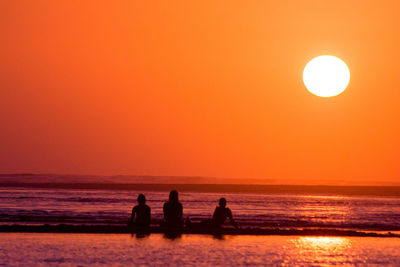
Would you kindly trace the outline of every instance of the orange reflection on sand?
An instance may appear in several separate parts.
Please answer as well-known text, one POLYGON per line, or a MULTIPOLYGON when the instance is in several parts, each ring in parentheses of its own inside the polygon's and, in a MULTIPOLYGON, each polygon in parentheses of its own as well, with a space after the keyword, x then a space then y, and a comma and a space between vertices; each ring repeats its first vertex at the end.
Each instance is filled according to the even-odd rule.
POLYGON ((332 249, 332 248, 336 249, 340 248, 345 247, 347 248, 350 244, 350 242, 348 238, 344 237, 299 237, 298 242, 299 246, 306 246, 310 248, 317 249, 332 249))
POLYGON ((300 237, 293 240, 292 241, 297 249, 298 256, 307 261, 317 265, 334 264, 345 261, 345 259, 351 246, 351 242, 349 238, 343 237, 300 237), (332 255, 336 255, 336 256, 332 258, 332 255))

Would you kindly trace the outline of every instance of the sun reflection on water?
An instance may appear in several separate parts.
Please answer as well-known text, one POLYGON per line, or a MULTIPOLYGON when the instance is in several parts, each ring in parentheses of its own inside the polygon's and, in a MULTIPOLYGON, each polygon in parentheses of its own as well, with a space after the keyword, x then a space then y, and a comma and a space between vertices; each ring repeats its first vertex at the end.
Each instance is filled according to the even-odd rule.
POLYGON ((296 207, 295 217, 301 220, 305 220, 311 223, 316 223, 320 225, 343 225, 348 219, 352 217, 352 209, 349 205, 348 199, 342 196, 321 196, 305 195, 296 207))

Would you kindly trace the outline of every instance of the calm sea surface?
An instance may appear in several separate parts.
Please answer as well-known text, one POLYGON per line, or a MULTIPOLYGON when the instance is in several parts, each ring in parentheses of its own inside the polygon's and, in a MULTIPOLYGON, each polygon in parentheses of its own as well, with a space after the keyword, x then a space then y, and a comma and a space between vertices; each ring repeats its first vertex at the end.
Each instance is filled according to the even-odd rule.
POLYGON ((44 234, 22 233, 0 233, 0 240, 7 242, 0 242, 0 265, 9 266, 86 266, 90 265, 103 266, 225 266, 251 265, 262 266, 268 265, 279 266, 326 266, 330 265, 361 266, 372 266, 383 265, 398 266, 400 262, 400 238, 346 237, 254 236, 229 236, 222 239, 216 239, 210 236, 198 235, 184 235, 180 238, 172 240, 164 238, 161 234, 153 234, 147 237, 138 239, 127 234, 44 234))
MULTIPOLYGON (((193 222, 209 219, 220 197, 226 197, 234 216, 241 227, 252 227, 269 228, 274 227, 301 228, 314 227, 379 231, 400 231, 400 197, 358 196, 293 194, 256 194, 234 193, 200 193, 180 192, 180 199, 184 207, 184 218, 189 217, 193 222)), ((157 225, 162 217, 162 206, 168 197, 168 192, 160 192, 152 191, 146 192, 102 190, 41 189, 21 188, 0 188, 0 224, 41 224, 45 223, 54 224, 64 223, 75 224, 100 224, 125 225, 129 219, 132 206, 136 204, 137 193, 144 193, 152 210, 152 224, 157 225)))

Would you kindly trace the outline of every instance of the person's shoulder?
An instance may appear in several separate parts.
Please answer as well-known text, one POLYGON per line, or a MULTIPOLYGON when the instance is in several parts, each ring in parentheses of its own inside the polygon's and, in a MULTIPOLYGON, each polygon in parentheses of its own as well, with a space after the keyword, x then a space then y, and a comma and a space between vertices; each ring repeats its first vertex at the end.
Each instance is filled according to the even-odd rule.
POLYGON ((151 209, 149 205, 148 207, 147 203, 145 206, 146 209, 150 210, 151 209))
POLYGON ((135 205, 132 209, 132 211, 136 211, 134 210, 138 209, 138 205, 135 205))

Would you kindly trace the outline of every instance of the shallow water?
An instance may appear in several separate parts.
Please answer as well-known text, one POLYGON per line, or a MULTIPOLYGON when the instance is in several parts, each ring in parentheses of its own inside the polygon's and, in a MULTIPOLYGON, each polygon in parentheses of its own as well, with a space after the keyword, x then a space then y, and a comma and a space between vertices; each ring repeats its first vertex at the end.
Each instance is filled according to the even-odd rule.
POLYGON ((144 238, 138 238, 125 234, 45 234, 23 233, 0 233, 0 265, 9 266, 47 266, 51 265, 74 266, 94 264, 100 266, 158 265, 189 266, 222 265, 285 265, 289 266, 298 265, 385 265, 400 265, 400 238, 347 237, 257 236, 227 236, 217 239, 211 236, 199 235, 184 235, 180 238, 170 240, 159 234, 154 234, 144 238))
MULTIPOLYGON (((220 197, 225 196, 235 218, 241 227, 276 227, 305 228, 309 227, 330 228, 345 228, 357 230, 386 231, 400 231, 400 197, 363 196, 323 195, 291 194, 262 194, 240 193, 203 193, 181 192, 180 199, 184 207, 184 218, 189 217, 194 222, 209 219, 220 197)), ((116 190, 88 190, 54 189, 10 188, 0 188, 0 224, 41 224, 45 223, 54 224, 62 223, 79 224, 101 224, 124 225, 128 222, 132 206, 136 204, 137 193, 145 193, 152 211, 152 219, 153 225, 157 225, 162 218, 162 204, 168 197, 168 192, 153 191, 143 192, 116 190)))

